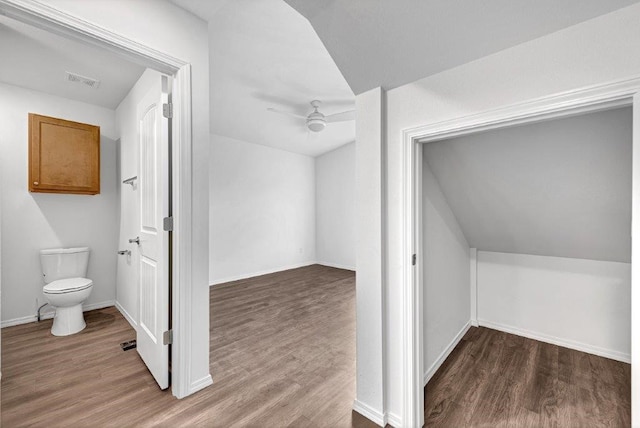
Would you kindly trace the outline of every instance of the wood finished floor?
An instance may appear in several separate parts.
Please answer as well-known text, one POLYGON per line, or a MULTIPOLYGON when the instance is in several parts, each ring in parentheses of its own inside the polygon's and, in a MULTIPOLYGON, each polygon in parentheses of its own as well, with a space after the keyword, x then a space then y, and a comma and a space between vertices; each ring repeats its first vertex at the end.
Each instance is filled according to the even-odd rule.
POLYGON ((135 350, 123 352, 118 344, 135 337, 134 331, 114 307, 85 313, 87 328, 77 335, 59 338, 50 335, 51 320, 2 329, 2 364, 1 417, 2 427, 120 427, 143 426, 272 427, 376 427, 351 409, 355 393, 355 276, 353 272, 315 265, 212 287, 210 293, 210 341, 211 371, 215 385, 182 400, 177 400, 168 393, 159 390, 135 350))
POLYGON ((425 389, 425 427, 552 427, 630 427, 630 365, 612 360, 485 328, 471 328, 427 385, 425 389))

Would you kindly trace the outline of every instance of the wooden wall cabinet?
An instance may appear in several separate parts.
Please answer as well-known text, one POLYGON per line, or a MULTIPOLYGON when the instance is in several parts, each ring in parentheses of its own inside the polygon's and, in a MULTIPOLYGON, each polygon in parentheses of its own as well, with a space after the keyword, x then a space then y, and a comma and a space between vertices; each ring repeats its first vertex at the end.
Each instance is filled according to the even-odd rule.
POLYGON ((99 126, 80 123, 29 113, 29 180, 28 187, 30 192, 62 193, 94 195, 100 193, 100 130, 99 126))

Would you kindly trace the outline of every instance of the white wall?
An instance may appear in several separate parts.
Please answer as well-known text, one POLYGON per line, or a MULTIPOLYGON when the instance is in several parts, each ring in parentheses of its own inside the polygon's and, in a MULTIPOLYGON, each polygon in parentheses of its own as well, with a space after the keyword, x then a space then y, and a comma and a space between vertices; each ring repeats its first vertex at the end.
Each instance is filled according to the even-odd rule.
POLYGON ((116 124, 120 138, 119 163, 119 175, 116 179, 119 192, 119 237, 117 243, 119 250, 132 250, 131 256, 118 256, 117 261, 116 301, 118 308, 133 326, 137 326, 138 320, 138 298, 139 294, 138 281, 139 251, 127 240, 139 234, 139 195, 137 183, 134 187, 128 184, 123 184, 122 181, 134 176, 139 176, 139 153, 140 149, 138 133, 137 107, 150 88, 161 79, 161 74, 155 70, 147 69, 119 105, 116 110, 116 124))
POLYGON ((446 358, 469 325, 470 317, 470 248, 460 227, 444 196, 436 179, 428 165, 425 156, 423 160, 422 195, 422 228, 423 244, 422 253, 424 318, 423 322, 425 383, 431 377, 446 358))
POLYGON ((355 182, 355 143, 351 143, 315 158, 316 214, 316 259, 319 264, 354 270, 356 265, 355 182))
POLYGON ((210 153, 210 266, 209 283, 215 284, 314 263, 316 258, 315 249, 315 177, 314 158, 212 134, 210 153))
POLYGON ((478 251, 477 279, 478 301, 478 320, 481 325, 502 330, 623 361, 630 362, 631 342, 631 264, 625 263, 478 251))
POLYGON ((191 268, 191 310, 192 328, 190 337, 185 339, 190 351, 182 357, 188 359, 190 370, 186 374, 190 379, 182 379, 177 391, 182 391, 185 384, 188 393, 194 392, 212 383, 209 371, 209 294, 208 280, 209 246, 208 160, 209 146, 209 71, 208 28, 205 22, 167 0, 93 0, 89 2, 81 2, 74 0, 48 0, 47 4, 79 18, 92 22, 118 34, 190 63, 192 84, 192 121, 193 145, 191 178, 192 186, 192 259, 187 269, 191 268))
POLYGON ((91 295, 86 302, 87 306, 96 307, 113 305, 115 297, 116 242, 114 237, 117 232, 116 168, 115 115, 112 110, 0 83, 0 115, 3 119, 0 129, 1 172, 3 186, 2 191, 2 318, 3 325, 14 322, 32 320, 36 313, 36 298, 40 304, 44 303, 42 274, 39 257, 39 250, 44 248, 86 246, 91 248, 88 275, 94 283, 91 295), (28 168, 28 116, 29 112, 101 126, 101 193, 94 196, 61 194, 29 193, 27 189, 28 168))
POLYGON ((361 94, 356 97, 356 286, 356 398, 354 402, 354 409, 382 426, 386 423, 387 401, 392 399, 386 392, 385 377, 389 377, 384 350, 398 346, 401 351, 402 341, 399 335, 388 335, 395 340, 393 344, 385 341, 384 330, 385 314, 388 310, 384 292, 384 244, 385 234, 384 223, 385 219, 384 176, 383 166, 385 155, 383 131, 384 127, 384 92, 377 88, 361 94))
MULTIPOLYGON (((552 94, 640 74, 640 56, 636 54, 640 49, 640 5, 634 5, 506 50, 387 92, 386 103, 386 158, 383 170, 386 196, 384 208, 386 222, 377 228, 381 232, 386 230, 385 259, 374 252, 358 252, 358 266, 366 266, 371 270, 384 265, 387 308, 384 318, 387 322, 379 331, 396 332, 402 331, 403 256, 403 169, 402 132, 406 129, 440 122, 552 94)), ((388 368, 385 395, 389 398, 388 412, 399 415, 402 408, 402 346, 394 338, 395 334, 390 334, 385 346, 388 368)), ((381 171, 371 167, 358 176, 358 180, 374 183, 380 179, 381 171)), ((357 163, 369 162, 370 153, 357 150, 357 163)), ((358 208, 358 222, 368 221, 369 211, 358 208)), ((371 305, 369 310, 374 311, 377 306, 371 305)))
POLYGON ((316 263, 355 271, 355 143, 351 143, 318 157, 314 158, 218 135, 212 133, 210 159, 210 285, 316 263))

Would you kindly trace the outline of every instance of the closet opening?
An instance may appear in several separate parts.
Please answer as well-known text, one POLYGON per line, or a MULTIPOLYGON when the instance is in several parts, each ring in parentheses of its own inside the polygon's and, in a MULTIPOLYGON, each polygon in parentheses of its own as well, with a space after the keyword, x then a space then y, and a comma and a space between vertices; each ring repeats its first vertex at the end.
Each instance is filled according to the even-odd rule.
POLYGON ((632 131, 640 117, 633 107, 636 87, 627 83, 583 90, 404 131, 405 237, 405 339, 408 345, 405 357, 405 393, 412 394, 403 416, 426 426, 450 423, 549 423, 594 424, 601 418, 631 425, 633 383, 631 361, 633 312, 632 265, 638 266, 638 251, 632 251, 631 229, 638 230, 640 192, 631 183, 640 170, 639 139, 632 131), (601 396, 589 395, 595 389, 601 396), (416 265, 410 264, 415 253, 416 265))

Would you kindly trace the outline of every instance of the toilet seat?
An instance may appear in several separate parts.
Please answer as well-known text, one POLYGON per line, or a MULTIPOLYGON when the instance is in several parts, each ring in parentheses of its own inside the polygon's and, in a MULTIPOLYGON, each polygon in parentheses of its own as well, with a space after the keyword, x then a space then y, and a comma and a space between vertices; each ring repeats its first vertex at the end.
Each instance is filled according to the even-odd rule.
POLYGON ((76 278, 69 278, 57 280, 50 283, 44 286, 43 292, 49 294, 63 294, 80 291, 90 287, 94 284, 91 279, 78 277, 76 278))

